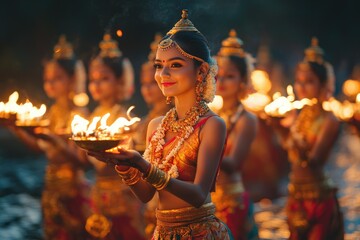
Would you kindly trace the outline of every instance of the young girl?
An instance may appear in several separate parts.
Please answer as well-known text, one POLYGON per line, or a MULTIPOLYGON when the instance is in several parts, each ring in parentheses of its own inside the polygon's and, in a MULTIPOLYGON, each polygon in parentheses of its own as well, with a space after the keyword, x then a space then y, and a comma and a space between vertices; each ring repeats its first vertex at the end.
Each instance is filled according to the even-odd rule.
POLYGON ((125 183, 130 186, 139 199, 146 202, 152 199, 156 192, 159 196, 159 203, 156 211, 157 223, 152 239, 229 239, 229 233, 225 225, 214 216, 215 207, 211 200, 210 192, 215 190, 215 182, 225 141, 226 130, 223 120, 210 111, 206 103, 213 100, 215 89, 215 77, 217 70, 217 66, 211 58, 206 39, 193 25, 187 17, 187 10, 183 10, 182 17, 161 41, 158 46, 155 62, 156 73, 155 78, 163 93, 169 101, 174 100, 175 107, 168 112, 165 117, 160 117, 151 121, 148 128, 148 145, 143 158, 138 152, 131 150, 119 149, 119 153, 90 152, 90 154, 103 161, 115 164, 115 168, 125 183))
MULTIPOLYGON (((90 158, 95 167, 96 173, 96 180, 91 192, 92 206, 92 214, 87 220, 86 229, 93 237, 110 240, 121 239, 144 239, 144 227, 141 212, 141 204, 122 181, 111 166, 90 158)), ((117 42, 111 38, 110 34, 105 34, 103 40, 100 44, 100 52, 98 56, 91 61, 89 69, 89 90, 93 99, 99 104, 92 113, 90 119, 97 116, 102 116, 109 112, 111 114, 106 124, 111 125, 118 117, 126 117, 126 109, 121 106, 118 102, 129 99, 133 92, 133 72, 129 60, 123 57, 121 51, 118 49, 117 42)))
POLYGON ((84 239, 86 235, 84 228, 88 207, 88 188, 83 176, 83 167, 87 165, 86 156, 78 149, 74 143, 67 140, 66 134, 70 135, 70 127, 71 121, 75 114, 85 115, 87 111, 75 106, 73 101, 74 95, 79 86, 77 83, 85 83, 86 78, 80 79, 85 73, 82 68, 76 60, 74 56, 72 48, 63 35, 54 49, 54 56, 52 60, 46 63, 44 70, 44 89, 48 97, 55 101, 47 113, 47 117, 50 121, 49 128, 50 132, 44 132, 47 138, 37 139, 33 136, 28 134, 20 129, 14 129, 18 136, 34 149, 41 150, 46 154, 48 161, 45 174, 45 184, 42 196, 42 205, 45 239, 64 239, 69 240, 84 239))
POLYGON ((217 60, 219 68, 217 79, 217 92, 223 99, 223 107, 218 113, 225 121, 227 128, 227 143, 223 161, 221 165, 221 171, 216 186, 216 192, 212 194, 213 199, 216 206, 216 216, 226 223, 230 229, 235 239, 258 239, 256 226, 253 217, 253 206, 249 195, 244 189, 240 171, 242 164, 246 159, 251 148, 252 143, 256 135, 258 122, 256 116, 246 111, 240 101, 243 98, 247 95, 250 77, 253 67, 253 58, 242 49, 243 42, 236 35, 235 30, 231 30, 228 38, 222 41, 222 46, 217 56, 217 60))
POLYGON ((342 216, 336 196, 336 189, 324 171, 324 166, 333 145, 336 139, 339 128, 339 123, 332 114, 323 110, 321 106, 322 101, 326 100, 329 95, 333 90, 333 75, 328 63, 324 62, 322 57, 323 51, 317 44, 317 40, 313 40, 312 46, 305 51, 306 55, 305 60, 297 65, 296 69, 294 90, 298 99, 309 98, 307 99, 318 98, 318 103, 312 106, 305 106, 299 113, 295 121, 291 126, 289 132, 282 131, 291 166, 290 177, 290 182, 288 186, 289 194, 288 200, 286 208, 291 235, 290 239, 344 239, 342 216))

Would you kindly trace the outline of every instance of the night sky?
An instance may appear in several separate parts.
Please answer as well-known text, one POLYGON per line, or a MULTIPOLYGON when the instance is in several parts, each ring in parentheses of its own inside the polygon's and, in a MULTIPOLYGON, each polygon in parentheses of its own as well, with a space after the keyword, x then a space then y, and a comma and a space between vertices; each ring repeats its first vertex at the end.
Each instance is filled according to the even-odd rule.
MULTIPOLYGON (((180 17, 182 7, 189 9, 189 18, 208 39, 214 54, 217 52, 222 39, 226 38, 231 27, 236 29, 240 38, 245 42, 245 49, 255 56, 260 44, 268 44, 275 60, 283 64, 287 74, 289 83, 293 82, 292 74, 295 64, 303 58, 303 50, 310 45, 311 36, 318 36, 321 47, 325 50, 325 58, 334 65, 337 77, 337 87, 350 76, 353 66, 360 61, 360 16, 359 11, 360 1, 304 0, 300 1, 280 0, 166 0, 51 0, 14 0, 0 3, 0 101, 5 101, 7 96, 15 90, 19 90, 21 97, 30 99, 36 103, 44 102, 50 104, 42 88, 42 78, 43 62, 52 56, 52 50, 60 34, 65 34, 75 47, 76 55, 87 64, 98 51, 98 44, 107 28, 115 36, 116 29, 121 29, 124 33, 123 38, 117 38, 121 51, 133 62, 138 82, 138 68, 147 58, 150 43, 156 32, 166 33, 180 17)), ((138 89, 131 103, 144 105, 138 89)), ((138 108, 139 114, 143 114, 146 109, 138 108)))

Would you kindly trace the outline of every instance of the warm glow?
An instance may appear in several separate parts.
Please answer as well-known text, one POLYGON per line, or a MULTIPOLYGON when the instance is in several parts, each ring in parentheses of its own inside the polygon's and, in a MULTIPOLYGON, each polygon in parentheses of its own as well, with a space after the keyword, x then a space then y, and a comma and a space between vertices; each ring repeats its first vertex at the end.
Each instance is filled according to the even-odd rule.
POLYGON ((248 108, 248 110, 257 113, 255 112, 263 111, 265 106, 271 101, 270 97, 268 95, 256 92, 257 93, 249 94, 244 100, 243 98, 242 102, 247 110, 248 108))
POLYGON ((107 126, 107 121, 110 116, 110 112, 101 117, 98 116, 93 118, 91 122, 82 117, 78 115, 75 115, 72 121, 71 125, 72 133, 74 138, 90 140, 104 140, 116 138, 116 135, 124 133, 130 129, 129 127, 136 123, 140 121, 140 118, 136 117, 132 118, 129 113, 135 108, 133 106, 128 109, 127 113, 128 119, 123 117, 118 117, 113 124, 107 126))
POLYGON ((295 96, 293 91, 293 87, 290 85, 288 85, 287 88, 287 95, 288 93, 287 99, 292 102, 293 101, 295 100, 295 96))
POLYGON ((356 97, 356 103, 360 104, 360 93, 358 93, 356 97))
POLYGON ((313 105, 317 103, 317 99, 309 99, 305 98, 300 100, 295 100, 295 96, 293 91, 293 87, 291 85, 287 86, 287 92, 288 96, 287 97, 283 96, 278 92, 276 92, 273 96, 273 101, 270 103, 266 105, 264 109, 266 114, 273 117, 281 117, 285 116, 285 114, 292 110, 297 109, 302 109, 305 105, 309 105, 309 106, 313 105))
POLYGON ((19 106, 17 103, 19 96, 18 92, 16 91, 9 96, 8 101, 9 102, 3 103, 5 102, 0 102, 0 118, 9 118, 10 116, 10 114, 16 114, 18 110, 19 106))
POLYGON ((28 101, 24 104, 20 104, 17 113, 17 124, 20 125, 37 125, 43 116, 46 112, 46 106, 43 104, 38 108, 35 106, 29 101, 28 101))
POLYGON ((268 75, 265 71, 260 70, 256 70, 251 73, 251 82, 255 91, 258 92, 263 93, 265 94, 269 92, 271 88, 271 82, 268 75))
POLYGON ((218 112, 223 106, 223 98, 219 95, 215 95, 214 100, 210 103, 208 105, 211 110, 215 112, 218 112))
MULTIPOLYGON (((347 101, 341 102, 335 99, 335 98, 331 98, 327 101, 324 101, 322 105, 323 109, 326 111, 330 111, 340 120, 346 121, 349 120, 354 117, 355 114, 358 108, 358 103, 354 103, 347 101)), ((358 94, 357 99, 359 95, 360 94, 358 94)))
POLYGON ((343 91, 346 96, 350 97, 354 97, 358 94, 360 93, 360 81, 354 80, 348 79, 350 80, 346 80, 343 85, 343 91))
POLYGON ((119 37, 122 37, 123 35, 123 31, 119 29, 116 31, 116 35, 119 37))
POLYGON ((73 99, 74 104, 79 107, 84 107, 88 104, 89 100, 89 98, 87 94, 85 93, 78 93, 80 94, 76 94, 73 99))

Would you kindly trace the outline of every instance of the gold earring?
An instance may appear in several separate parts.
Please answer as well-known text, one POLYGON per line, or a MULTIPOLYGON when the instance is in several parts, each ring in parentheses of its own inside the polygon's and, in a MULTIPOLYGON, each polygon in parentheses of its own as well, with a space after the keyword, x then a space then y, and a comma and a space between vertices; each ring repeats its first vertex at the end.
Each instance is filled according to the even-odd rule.
POLYGON ((172 102, 172 97, 166 97, 166 104, 170 105, 172 102))

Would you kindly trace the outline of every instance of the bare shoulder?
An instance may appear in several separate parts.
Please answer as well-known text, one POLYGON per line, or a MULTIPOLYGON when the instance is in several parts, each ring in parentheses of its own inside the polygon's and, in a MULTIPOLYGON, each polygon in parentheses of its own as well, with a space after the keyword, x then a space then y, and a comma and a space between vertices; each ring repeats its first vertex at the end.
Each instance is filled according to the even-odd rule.
POLYGON ((161 117, 157 117, 151 120, 148 125, 148 132, 152 132, 156 130, 156 129, 160 124, 162 120, 165 117, 163 116, 159 116, 161 117))
POLYGON ((247 127, 256 128, 258 123, 258 119, 256 115, 250 112, 246 111, 245 111, 242 116, 236 123, 237 127, 245 126, 247 127))
POLYGON ((218 131, 226 131, 226 126, 224 120, 220 117, 216 115, 209 118, 204 125, 203 130, 202 132, 211 131, 211 132, 218 131))

